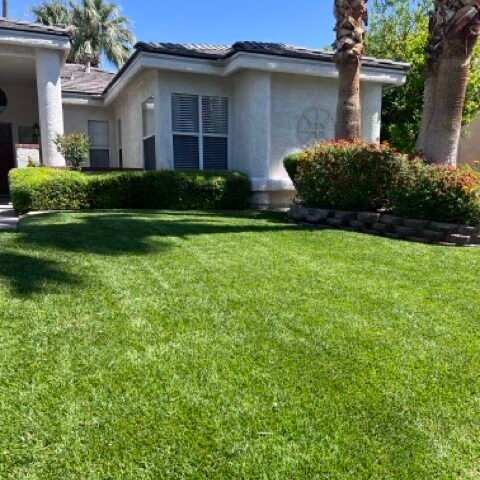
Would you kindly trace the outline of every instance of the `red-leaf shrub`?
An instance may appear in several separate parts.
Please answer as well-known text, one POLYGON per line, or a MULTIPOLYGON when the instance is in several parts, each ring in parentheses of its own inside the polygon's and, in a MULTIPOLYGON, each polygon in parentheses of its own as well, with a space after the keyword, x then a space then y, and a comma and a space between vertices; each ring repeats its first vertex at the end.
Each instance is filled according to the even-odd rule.
POLYGON ((386 211, 412 218, 480 225, 480 180, 473 171, 460 168, 426 164, 421 157, 408 158, 386 144, 374 144, 362 142, 331 141, 319 143, 287 157, 283 163, 296 187, 298 196, 307 206, 347 210, 386 211))
POLYGON ((468 169, 430 164, 426 164, 420 159, 412 159, 402 171, 391 194, 391 200, 394 211, 398 215, 423 219, 469 224, 476 225, 480 224, 480 183, 477 175, 468 169))
POLYGON ((291 155, 285 159, 285 166, 294 183, 300 198, 308 205, 314 207, 334 208, 345 210, 375 210, 389 206, 388 195, 399 173, 406 158, 388 145, 372 143, 339 141, 317 143, 307 148, 303 152, 291 155))

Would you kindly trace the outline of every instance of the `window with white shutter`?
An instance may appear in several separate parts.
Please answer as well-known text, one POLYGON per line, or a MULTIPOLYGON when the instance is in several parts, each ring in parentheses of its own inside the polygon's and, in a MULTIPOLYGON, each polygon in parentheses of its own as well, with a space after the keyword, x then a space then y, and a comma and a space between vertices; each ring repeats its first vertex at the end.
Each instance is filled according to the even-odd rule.
POLYGON ((88 133, 90 144, 90 167, 109 167, 110 161, 109 129, 109 125, 108 121, 104 121, 88 120, 88 133))
POLYGON ((187 94, 172 94, 172 124, 174 159, 174 168, 183 170, 194 169, 224 170, 228 168, 228 98, 217 96, 202 96, 187 94))

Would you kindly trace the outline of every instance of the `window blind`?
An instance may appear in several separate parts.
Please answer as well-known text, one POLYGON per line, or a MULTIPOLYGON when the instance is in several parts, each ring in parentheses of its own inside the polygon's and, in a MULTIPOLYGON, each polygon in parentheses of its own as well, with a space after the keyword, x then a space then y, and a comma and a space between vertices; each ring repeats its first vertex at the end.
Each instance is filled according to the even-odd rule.
POLYGON ((110 163, 109 126, 108 121, 88 120, 88 135, 90 143, 90 167, 108 167, 110 163))
POLYGON ((183 94, 172 94, 172 126, 173 132, 190 133, 199 133, 199 112, 198 97, 197 95, 183 94))
POLYGON ((226 97, 210 96, 204 96, 202 99, 202 112, 203 134, 213 134, 228 135, 228 100, 226 97))
POLYGON ((172 97, 172 126, 174 158, 174 169, 207 169, 224 170, 228 168, 228 120, 229 116, 228 105, 228 98, 219 96, 203 96, 175 93, 172 97))
POLYGON ((180 135, 173 135, 174 153, 174 169, 191 170, 199 169, 199 140, 198 136, 180 135))

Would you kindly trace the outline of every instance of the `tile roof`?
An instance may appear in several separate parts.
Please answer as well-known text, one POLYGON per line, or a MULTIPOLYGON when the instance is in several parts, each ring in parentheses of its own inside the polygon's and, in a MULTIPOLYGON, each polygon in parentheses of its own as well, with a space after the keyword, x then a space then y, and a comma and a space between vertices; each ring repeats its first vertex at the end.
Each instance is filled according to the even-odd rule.
POLYGON ((28 21, 14 20, 0 17, 0 29, 22 31, 26 32, 41 33, 45 34, 70 37, 69 31, 65 28, 54 26, 48 26, 41 24, 28 21))
MULTIPOLYGON (((246 52, 250 53, 274 55, 288 57, 318 60, 330 62, 334 62, 334 53, 318 49, 313 49, 278 43, 270 43, 250 41, 237 42, 232 45, 183 44, 156 42, 140 42, 136 44, 135 49, 142 51, 197 58, 203 58, 215 60, 219 60, 227 58, 238 52, 246 52)), ((363 64, 368 66, 407 70, 410 64, 387 59, 379 59, 367 56, 363 58, 363 64)))
MULTIPOLYGON (((258 53, 295 58, 303 58, 330 62, 334 62, 334 56, 333 52, 305 48, 276 43, 244 42, 238 42, 232 45, 192 44, 160 43, 154 42, 150 43, 140 42, 135 45, 136 54, 143 51, 181 56, 192 58, 199 58, 215 60, 223 60, 238 52, 258 53)), ((66 93, 76 93, 92 95, 101 95, 105 93, 114 81, 118 79, 135 56, 134 54, 119 72, 115 73, 92 67, 90 73, 85 73, 85 65, 73 64, 65 64, 62 74, 62 91, 66 93)), ((364 57, 363 64, 368 66, 388 68, 407 71, 409 64, 386 59, 378 59, 370 57, 364 57)))
POLYGON ((62 88, 62 92, 81 93, 93 95, 101 95, 112 79, 115 74, 101 69, 92 67, 90 73, 85 72, 85 66, 80 64, 65 64, 61 74, 62 88))

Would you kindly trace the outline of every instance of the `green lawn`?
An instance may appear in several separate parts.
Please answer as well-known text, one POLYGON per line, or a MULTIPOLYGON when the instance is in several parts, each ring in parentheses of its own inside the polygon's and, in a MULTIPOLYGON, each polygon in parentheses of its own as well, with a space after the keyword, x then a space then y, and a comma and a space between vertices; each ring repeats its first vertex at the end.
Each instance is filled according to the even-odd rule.
POLYGON ((104 213, 40 215, 23 220, 17 233, 0 233, 0 478, 16 479, 396 479, 480 479, 480 250, 448 248, 401 242, 354 233, 291 226, 281 214, 133 213, 104 213))

